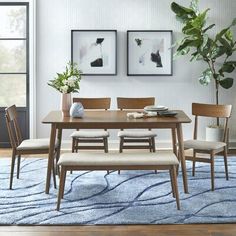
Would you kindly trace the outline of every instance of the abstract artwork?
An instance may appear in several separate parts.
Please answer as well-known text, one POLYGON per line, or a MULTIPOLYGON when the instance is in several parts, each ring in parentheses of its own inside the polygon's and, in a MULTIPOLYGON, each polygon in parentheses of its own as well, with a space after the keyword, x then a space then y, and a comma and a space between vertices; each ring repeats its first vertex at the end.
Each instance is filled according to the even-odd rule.
POLYGON ((117 75, 117 31, 115 30, 71 30, 71 61, 77 63, 83 75, 117 75))
POLYGON ((127 31, 127 75, 132 76, 147 76, 147 75, 151 76, 162 75, 172 75, 172 52, 171 48, 172 42, 172 31, 162 30, 164 31, 127 31))

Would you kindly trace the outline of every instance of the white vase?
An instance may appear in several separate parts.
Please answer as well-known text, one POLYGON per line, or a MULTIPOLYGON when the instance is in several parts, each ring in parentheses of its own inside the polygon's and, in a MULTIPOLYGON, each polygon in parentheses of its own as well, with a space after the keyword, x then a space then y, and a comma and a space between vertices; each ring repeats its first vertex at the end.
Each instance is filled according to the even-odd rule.
POLYGON ((61 96, 61 110, 63 114, 63 116, 68 117, 70 116, 70 112, 71 102, 72 104, 71 99, 71 93, 62 93, 61 96))
POLYGON ((224 128, 220 127, 206 127, 206 141, 220 141, 222 142, 223 140, 224 128))

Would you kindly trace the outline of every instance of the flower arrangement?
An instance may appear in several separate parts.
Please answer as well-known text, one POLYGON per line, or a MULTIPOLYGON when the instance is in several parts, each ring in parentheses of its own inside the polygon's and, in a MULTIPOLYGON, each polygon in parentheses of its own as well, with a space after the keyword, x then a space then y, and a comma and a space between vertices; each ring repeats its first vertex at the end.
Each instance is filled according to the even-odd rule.
POLYGON ((48 84, 50 86, 54 88, 60 92, 64 94, 76 92, 78 92, 80 88, 80 85, 79 85, 81 78, 81 73, 82 73, 78 68, 77 64, 69 62, 66 67, 65 72, 59 73, 57 73, 57 75, 54 79, 49 81, 48 84))

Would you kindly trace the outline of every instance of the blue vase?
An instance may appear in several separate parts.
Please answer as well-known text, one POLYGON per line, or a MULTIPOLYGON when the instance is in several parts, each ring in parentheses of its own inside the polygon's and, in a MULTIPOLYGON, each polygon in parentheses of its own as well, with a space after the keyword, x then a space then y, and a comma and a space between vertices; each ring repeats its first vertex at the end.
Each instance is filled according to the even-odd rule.
POLYGON ((82 104, 78 102, 74 103, 73 103, 70 109, 70 116, 75 118, 79 118, 83 117, 84 113, 84 108, 82 104))

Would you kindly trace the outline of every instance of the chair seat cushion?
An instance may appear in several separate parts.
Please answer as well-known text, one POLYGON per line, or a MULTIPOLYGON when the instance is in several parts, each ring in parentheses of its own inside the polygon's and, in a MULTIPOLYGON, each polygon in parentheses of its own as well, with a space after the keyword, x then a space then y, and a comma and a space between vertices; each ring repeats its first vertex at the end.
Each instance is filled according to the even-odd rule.
POLYGON ((184 141, 184 148, 187 149, 205 150, 215 150, 220 149, 226 146, 226 143, 222 142, 211 141, 199 140, 188 140, 184 141))
POLYGON ((23 141, 22 142, 17 148, 17 150, 28 150, 41 149, 39 150, 49 149, 49 139, 27 139, 23 141))
POLYGON ((125 130, 123 131, 119 131, 118 133, 118 137, 136 138, 147 138, 156 137, 156 134, 154 132, 150 131, 146 130, 148 131, 135 131, 129 130, 125 130))
MULTIPOLYGON (((169 165, 178 165, 179 163, 177 158, 173 152, 164 152, 150 153, 96 153, 92 152, 70 153, 65 153, 61 155, 57 165, 68 166, 121 166, 125 166, 129 165, 136 166, 138 165, 142 166, 169 165)), ((142 168, 140 166, 140 171, 142 168)))
POLYGON ((74 131, 71 135, 71 137, 76 138, 102 138, 109 137, 109 132, 104 130, 94 131, 86 131, 88 130, 84 131, 80 130, 81 131, 74 131))

